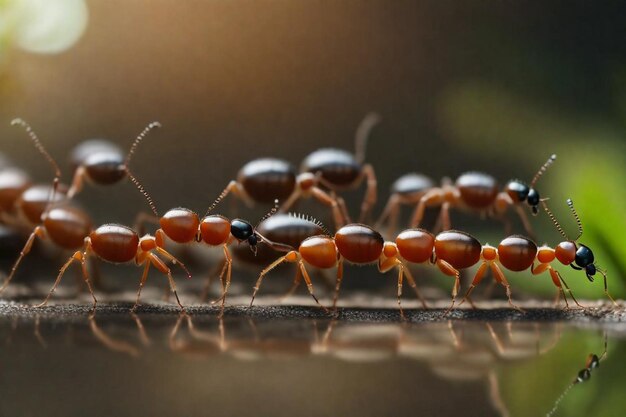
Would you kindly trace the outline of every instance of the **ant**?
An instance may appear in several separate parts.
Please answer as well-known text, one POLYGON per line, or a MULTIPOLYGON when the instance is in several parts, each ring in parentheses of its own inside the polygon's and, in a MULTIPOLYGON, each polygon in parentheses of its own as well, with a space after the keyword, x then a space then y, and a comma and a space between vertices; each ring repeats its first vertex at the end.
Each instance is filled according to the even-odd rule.
POLYGON ((255 285, 250 307, 252 305, 265 275, 283 262, 297 263, 301 274, 296 275, 293 285, 298 285, 302 275, 312 298, 321 308, 328 311, 326 307, 321 305, 314 293, 312 283, 306 268, 305 262, 316 268, 327 269, 337 266, 337 278, 333 303, 333 309, 335 309, 343 276, 343 269, 344 261, 359 265, 365 265, 379 261, 379 270, 384 272, 393 267, 397 267, 399 271, 398 286, 398 303, 402 315, 401 299, 403 277, 405 276, 425 308, 425 303, 410 272, 402 263, 392 260, 387 263, 382 262, 383 257, 388 258, 388 246, 379 232, 364 224, 354 223, 342 227, 332 236, 326 230, 326 234, 307 238, 300 244, 297 250, 292 250, 272 263, 261 272, 255 285))
POLYGON ((414 228, 419 226, 422 221, 426 207, 440 206, 440 220, 444 230, 450 230, 450 218, 449 211, 451 207, 466 207, 472 210, 501 217, 505 215, 509 207, 515 207, 526 231, 530 236, 535 235, 521 204, 526 202, 534 215, 538 215, 538 207, 542 200, 539 193, 534 187, 539 179, 556 159, 556 155, 551 155, 534 176, 530 184, 517 180, 509 181, 503 191, 499 191, 496 180, 492 176, 478 172, 470 172, 462 174, 456 181, 454 185, 447 181, 440 187, 432 187, 430 179, 416 174, 410 174, 401 178, 394 184, 394 188, 387 204, 376 225, 380 225, 389 217, 390 228, 396 225, 400 204, 417 204, 410 221, 410 227, 414 228))
POLYGON ((111 185, 119 182, 126 177, 126 172, 124 168, 125 155, 121 149, 116 145, 106 140, 98 139, 92 139, 84 142, 75 147, 71 154, 71 161, 74 168, 73 180, 66 196, 71 199, 82 190, 85 180, 98 185, 111 185))
POLYGON ((367 189, 361 212, 361 219, 365 218, 376 201, 376 179, 373 167, 369 164, 364 164, 366 142, 371 130, 381 120, 377 113, 369 113, 359 125, 356 134, 356 150, 354 155, 343 150, 331 148, 319 149, 306 157, 298 175, 292 164, 281 159, 273 158, 261 158, 248 162, 238 171, 237 179, 230 182, 226 188, 226 194, 232 193, 251 207, 255 202, 266 203, 279 199, 284 202, 279 211, 285 213, 301 198, 313 197, 325 205, 331 207, 335 224, 337 229, 350 220, 343 199, 334 195, 335 191, 357 187, 367 178, 367 189), (332 195, 323 190, 320 185, 332 192, 332 195))
MULTIPOLYGON (((497 281, 503 274, 498 271, 497 261, 506 268, 513 271, 522 271, 530 268, 533 275, 539 275, 547 270, 550 274, 554 284, 565 301, 567 309, 569 307, 565 293, 560 283, 562 283, 576 304, 582 308, 574 296, 571 290, 561 275, 551 264, 555 259, 565 266, 569 265, 575 270, 584 270, 589 281, 593 282, 595 273, 599 272, 603 276, 605 293, 615 306, 615 301, 608 291, 606 272, 595 265, 595 258, 590 248, 577 242, 582 235, 583 231, 582 223, 576 211, 572 199, 567 199, 567 204, 578 226, 579 234, 574 240, 569 239, 549 208, 543 202, 543 207, 559 232, 566 240, 560 243, 554 248, 544 245, 539 247, 531 240, 522 236, 514 235, 503 240, 497 249, 485 244, 481 254, 482 264, 475 276, 473 281, 464 298, 465 300, 481 281, 487 264, 491 266, 497 281), (539 265, 534 265, 536 260, 539 265)), ((510 289, 506 291, 510 295, 510 289)))
MULTIPOLYGON (((220 274, 220 280, 222 284, 222 296, 214 302, 221 301, 222 313, 224 309, 226 298, 231 282, 232 258, 228 247, 233 241, 244 242, 249 246, 252 252, 256 254, 258 242, 262 242, 276 250, 286 252, 292 247, 270 241, 262 235, 248 222, 238 218, 231 220, 221 215, 211 214, 213 210, 229 192, 228 186, 210 206, 202 219, 192 210, 181 207, 170 209, 164 215, 160 216, 155 203, 145 188, 130 170, 130 160, 144 137, 140 135, 132 145, 124 165, 127 176, 145 198, 153 214, 158 221, 159 227, 154 234, 154 243, 158 251, 164 249, 166 237, 179 244, 185 244, 195 242, 202 242, 210 246, 221 246, 223 251, 225 263, 220 274)), ((259 221, 262 221, 273 215, 278 210, 278 200, 275 200, 273 209, 259 221)))
POLYGON ((589 354, 586 360, 584 368, 580 370, 574 380, 570 383, 556 400, 553 407, 546 415, 549 417, 555 414, 559 405, 574 386, 587 381, 591 378, 592 372, 600 366, 600 362, 606 358, 608 343, 607 335, 605 332, 604 337, 604 348, 603 353, 599 356, 593 353, 589 354))
MULTIPOLYGON (((147 235, 141 238, 130 228, 117 224, 105 224, 93 230, 88 216, 80 209, 67 205, 56 205, 49 203, 41 216, 41 224, 34 229, 7 279, 1 289, 6 288, 24 256, 29 252, 35 238, 49 238, 62 248, 76 250, 62 267, 52 287, 44 301, 36 306, 41 307, 46 304, 56 289, 67 268, 75 261, 80 263, 83 278, 93 299, 93 308, 98 303, 90 283, 86 266, 86 260, 91 253, 103 260, 114 263, 126 263, 134 260, 137 265, 144 265, 144 270, 137 295, 137 299, 132 311, 136 309, 139 303, 141 290, 146 280, 150 266, 153 265, 168 277, 171 289, 174 293, 180 308, 184 309, 178 297, 171 271, 155 252, 183 268, 190 278, 190 275, 183 264, 162 248, 158 247, 154 237, 147 235)), ((39 151, 44 155, 55 171, 53 196, 59 182, 61 174, 57 164, 45 149, 30 126, 20 118, 11 123, 22 125, 39 151)), ((141 140, 152 129, 160 125, 156 122, 152 122, 140 134, 137 140, 141 140)), ((54 196, 49 200, 54 203, 54 196)))

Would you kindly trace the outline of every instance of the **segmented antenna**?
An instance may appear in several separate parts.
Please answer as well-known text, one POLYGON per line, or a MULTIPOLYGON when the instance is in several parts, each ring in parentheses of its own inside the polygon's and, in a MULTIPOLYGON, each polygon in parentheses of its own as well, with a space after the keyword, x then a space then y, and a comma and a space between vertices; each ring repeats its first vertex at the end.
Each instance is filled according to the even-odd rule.
POLYGON ((124 168, 128 176, 131 181, 137 188, 144 197, 145 197, 150 208, 157 218, 159 215, 157 210, 156 206, 153 200, 145 188, 132 173, 129 167, 130 162, 135 152, 139 145, 149 132, 155 128, 160 128, 161 126, 160 122, 155 121, 148 124, 144 130, 140 133, 132 144, 124 164, 124 168))
POLYGON ((272 216, 278 211, 279 207, 279 200, 277 199, 275 199, 273 208, 261 218, 255 227, 255 230, 258 226, 258 225, 267 219, 272 216))
POLYGON ((221 193, 211 205, 210 205, 205 214, 205 217, 209 215, 212 210, 223 200, 230 191, 228 187, 221 192, 221 193))
POLYGON ((547 170, 553 163, 556 159, 556 154, 554 154, 550 156, 550 157, 541 167, 535 175, 530 184, 531 189, 532 188, 538 180, 547 170))
POLYGON ((544 209, 555 226, 559 232, 566 240, 570 240, 566 233, 564 231, 560 224, 545 202, 546 201, 541 201, 541 203, 544 209))
POLYGON ((578 227, 579 233, 579 235, 573 240, 578 240, 582 235, 583 234, 583 230, 582 223, 574 207, 573 201, 571 199, 567 199, 567 204, 571 211, 574 217, 578 227))
POLYGON ((328 236, 332 236, 328 229, 325 226, 322 222, 311 216, 300 213, 294 213, 290 212, 289 215, 290 216, 294 218, 300 219, 312 223, 321 228, 323 233, 328 236))
POLYGON ((355 138, 355 157, 356 161, 360 164, 364 162, 367 142, 371 131, 382 119, 378 113, 374 112, 369 112, 361 122, 358 127, 356 131, 355 138))
POLYGON ((21 118, 16 118, 11 121, 11 126, 19 125, 24 128, 26 132, 29 136, 37 150, 44 156, 51 166, 54 172, 54 176, 52 189, 49 201, 43 213, 47 213, 54 199, 60 181, 61 173, 59 166, 54 159, 47 151, 30 125, 21 118))

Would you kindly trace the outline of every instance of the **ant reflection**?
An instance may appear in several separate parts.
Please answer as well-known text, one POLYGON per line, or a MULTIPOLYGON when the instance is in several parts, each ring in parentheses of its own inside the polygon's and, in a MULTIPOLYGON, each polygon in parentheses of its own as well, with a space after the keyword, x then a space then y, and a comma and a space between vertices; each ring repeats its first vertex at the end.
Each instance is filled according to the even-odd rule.
POLYGON ((577 375, 556 400, 551 410, 546 415, 547 417, 554 416, 560 404, 575 385, 586 382, 591 378, 592 372, 600 366, 600 362, 606 358, 608 342, 607 334, 605 331, 604 336, 604 346, 603 353, 599 356, 593 353, 590 353, 587 358, 584 368, 579 371, 577 375))

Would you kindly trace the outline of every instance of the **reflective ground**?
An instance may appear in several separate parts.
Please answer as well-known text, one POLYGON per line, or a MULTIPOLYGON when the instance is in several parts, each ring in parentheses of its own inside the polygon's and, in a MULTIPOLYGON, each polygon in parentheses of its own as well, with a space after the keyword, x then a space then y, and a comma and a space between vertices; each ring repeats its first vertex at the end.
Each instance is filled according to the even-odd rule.
MULTIPOLYGON (((190 315, 179 315, 170 309, 146 308, 131 316, 126 305, 99 308, 94 317, 83 307, 53 307, 20 314, 20 305, 4 304, 0 306, 0 382, 2 397, 0 412, 1 416, 140 415, 160 416, 233 415, 280 416, 538 416, 542 415, 581 416, 616 416, 623 408, 622 386, 626 381, 625 325, 619 323, 623 310, 601 318, 585 313, 571 323, 549 320, 550 311, 532 310, 520 320, 518 313, 504 312, 497 321, 476 320, 457 312, 446 319, 438 310, 425 315, 429 322, 409 323, 399 321, 394 310, 343 310, 341 320, 331 320, 312 307, 260 307, 247 315, 245 309, 230 310, 221 321, 213 310, 191 309, 190 315), (584 382, 571 384, 579 376, 584 382)), ((420 316, 418 311, 408 311, 410 321, 420 316)))

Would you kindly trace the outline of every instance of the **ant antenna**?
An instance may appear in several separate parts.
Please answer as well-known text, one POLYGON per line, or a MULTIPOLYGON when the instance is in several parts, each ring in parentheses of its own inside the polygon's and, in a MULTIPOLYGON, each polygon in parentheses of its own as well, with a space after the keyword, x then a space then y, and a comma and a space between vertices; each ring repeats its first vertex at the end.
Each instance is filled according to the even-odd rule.
POLYGON ((361 164, 365 161, 365 154, 367 141, 372 129, 382 120, 381 116, 375 112, 369 112, 361 122, 356 131, 355 138, 355 158, 358 163, 361 164))
POLYGON ((574 217, 577 224, 579 230, 579 234, 575 240, 574 238, 575 241, 579 239, 582 235, 583 234, 583 230, 582 223, 574 207, 573 201, 571 199, 567 199, 567 204, 569 207, 574 217))
POLYGON ((547 170, 554 162, 556 159, 556 154, 552 154, 549 158, 541 167, 535 175, 530 184, 531 189, 532 188, 538 180, 547 170))
POLYGON ((559 232, 566 240, 570 240, 569 238, 554 215, 548 207, 546 203, 542 199, 541 203, 544 209, 555 226, 559 232))
POLYGON ((19 125, 24 128, 26 132, 29 136, 37 150, 44 156, 51 166, 54 172, 53 186, 48 204, 44 212, 47 212, 54 199, 60 181, 61 173, 59 166, 51 155, 47 151, 30 125, 21 118, 15 118, 10 123, 12 126, 19 125))
POLYGON ((131 181, 145 197, 152 211, 156 217, 159 217, 158 210, 157 212, 156 206, 153 200, 145 188, 137 179, 130 170, 129 166, 131 159, 142 140, 146 137, 149 132, 155 128, 160 128, 161 126, 160 122, 155 121, 148 124, 144 129, 137 137, 131 146, 131 147, 124 163, 124 168, 128 176, 131 181))
POLYGON ((273 208, 261 218, 255 227, 255 230, 258 226, 258 225, 267 219, 272 216, 278 211, 279 207, 279 200, 277 199, 275 199, 273 208))
POLYGON ((205 214, 205 217, 209 215, 212 210, 223 200, 230 191, 229 187, 226 187, 221 193, 211 205, 210 205, 205 214))
POLYGON ((322 222, 311 216, 300 213, 295 213, 289 212, 289 216, 306 221, 312 223, 321 228, 323 233, 328 236, 332 236, 328 229, 325 226, 322 222))

